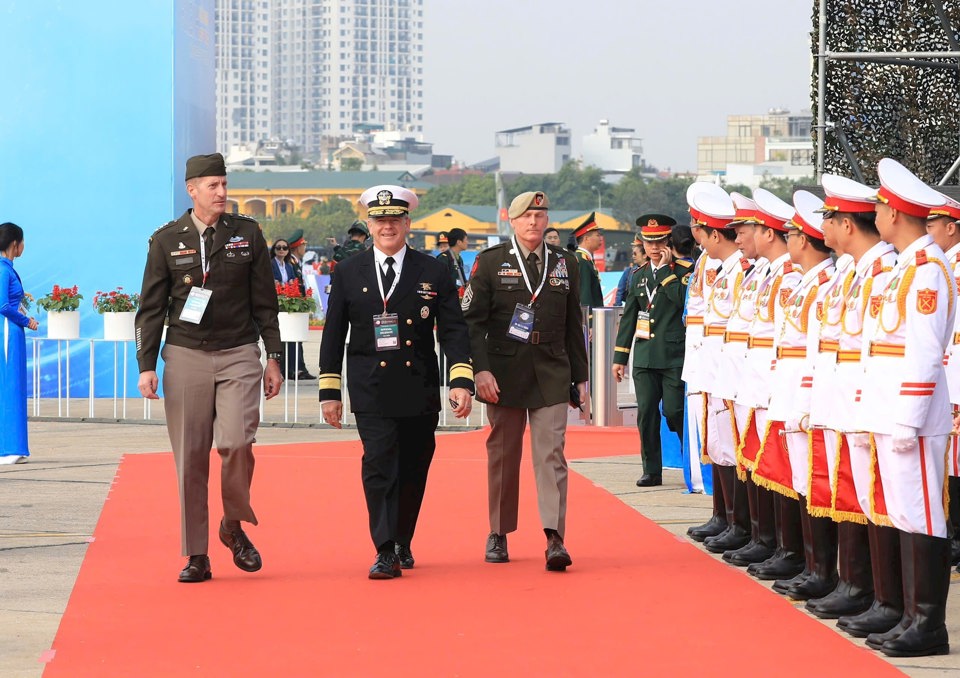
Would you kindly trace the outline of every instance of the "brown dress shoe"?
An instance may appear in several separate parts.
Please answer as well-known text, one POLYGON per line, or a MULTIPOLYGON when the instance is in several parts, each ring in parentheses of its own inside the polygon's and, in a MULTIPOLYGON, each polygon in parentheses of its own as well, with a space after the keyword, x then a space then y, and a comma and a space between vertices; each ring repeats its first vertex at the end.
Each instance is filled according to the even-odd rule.
POLYGON ((234 563, 239 569, 249 572, 258 571, 262 566, 262 560, 260 555, 240 526, 229 531, 222 521, 219 530, 219 537, 221 542, 232 551, 234 563))
POLYGON ((546 569, 550 571, 563 571, 572 564, 572 560, 564 546, 562 538, 556 534, 552 534, 548 537, 547 548, 545 552, 546 562, 546 569))
POLYGON ((509 562, 507 546, 507 536, 491 532, 488 536, 486 544, 485 561, 491 563, 505 563, 509 562))
POLYGON ((195 555, 189 557, 187 565, 181 572, 179 576, 178 581, 182 583, 199 583, 211 579, 212 575, 209 557, 206 555, 195 555))

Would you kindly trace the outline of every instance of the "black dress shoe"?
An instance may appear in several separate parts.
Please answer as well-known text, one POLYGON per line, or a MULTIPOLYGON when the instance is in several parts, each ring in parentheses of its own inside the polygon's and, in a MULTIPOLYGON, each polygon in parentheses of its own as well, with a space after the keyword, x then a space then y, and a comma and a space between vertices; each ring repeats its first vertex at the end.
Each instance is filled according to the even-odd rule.
POLYGON ((240 526, 229 531, 221 521, 219 532, 219 537, 221 542, 232 551, 234 563, 239 569, 249 572, 254 572, 260 570, 262 566, 262 560, 260 555, 240 526))
POLYGON ((409 545, 403 545, 399 543, 395 545, 395 553, 398 559, 399 563, 401 569, 412 569, 416 563, 409 545))
POLYGON ((649 487, 662 485, 662 475, 658 474, 643 474, 639 480, 635 483, 639 487, 649 487))
POLYGON ((719 535, 726 530, 728 526, 725 518, 714 516, 708 521, 702 525, 689 527, 686 534, 696 541, 702 542, 707 538, 719 535))
POLYGON ((189 557, 186 567, 180 572, 178 581, 182 583, 199 583, 211 579, 212 575, 209 557, 206 555, 197 555, 189 557))
POLYGON ((750 540, 750 533, 737 525, 733 525, 723 533, 715 537, 706 539, 703 544, 709 552, 722 554, 726 551, 731 551, 739 549, 747 545, 750 540))
POLYGON ((315 380, 316 376, 312 374, 305 370, 303 370, 297 373, 297 380, 304 381, 311 380, 315 380))
POLYGON ((775 552, 773 556, 761 563, 749 565, 747 569, 747 573, 762 581, 789 580, 804 571, 805 566, 804 557, 800 554, 781 550, 775 552))
POLYGON ((391 552, 379 552, 373 566, 369 569, 369 579, 390 579, 402 576, 402 572, 400 562, 395 553, 391 552))
POLYGON ((565 571, 568 566, 572 565, 572 560, 569 555, 563 544, 562 538, 555 534, 548 536, 547 548, 545 551, 546 565, 546 569, 550 571, 565 571))
POLYGON ((764 562, 774 554, 774 548, 757 541, 752 541, 740 549, 724 552, 722 558, 726 561, 739 567, 747 567, 752 564, 764 562))
POLYGON ((507 546, 507 536, 491 532, 488 536, 486 544, 485 561, 491 563, 505 563, 509 562, 507 546))

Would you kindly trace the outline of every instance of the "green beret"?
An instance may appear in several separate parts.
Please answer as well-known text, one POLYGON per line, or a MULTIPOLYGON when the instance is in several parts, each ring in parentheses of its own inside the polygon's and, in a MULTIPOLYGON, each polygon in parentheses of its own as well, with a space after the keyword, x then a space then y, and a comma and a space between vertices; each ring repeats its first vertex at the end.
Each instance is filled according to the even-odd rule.
POLYGON ((528 210, 548 210, 549 202, 546 194, 540 191, 534 192, 525 192, 515 197, 509 206, 508 213, 509 218, 515 218, 520 216, 528 210))
POLYGON ((200 155, 194 156, 188 159, 186 164, 185 181, 195 178, 209 176, 226 176, 227 173, 223 156, 219 152, 207 155, 200 155))

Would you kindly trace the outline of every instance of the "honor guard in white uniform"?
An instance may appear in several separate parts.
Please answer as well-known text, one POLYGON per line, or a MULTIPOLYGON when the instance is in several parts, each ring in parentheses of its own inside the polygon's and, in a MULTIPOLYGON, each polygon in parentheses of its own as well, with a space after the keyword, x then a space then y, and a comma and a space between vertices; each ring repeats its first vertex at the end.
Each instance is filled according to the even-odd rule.
POLYGON ((946 536, 944 497, 946 452, 952 421, 943 357, 953 337, 957 285, 944 252, 925 231, 930 210, 944 205, 944 197, 923 183, 897 161, 885 157, 877 166, 881 187, 877 194, 877 227, 880 235, 900 252, 880 302, 877 320, 863 346, 864 379, 859 413, 862 429, 872 432, 879 473, 874 480, 871 509, 873 522, 896 527, 900 532, 904 612, 898 624, 886 632, 868 635, 866 644, 891 656, 922 656, 949 652, 945 615, 950 573, 950 543, 946 536))
MULTIPOLYGON (((705 435, 716 432, 706 429, 707 397, 703 387, 703 374, 700 350, 703 340, 703 320, 709 295, 716 278, 716 270, 722 262, 713 258, 704 249, 695 264, 688 287, 685 315, 686 332, 685 337, 685 355, 681 378, 686 383, 688 428, 691 449, 687 455, 694 491, 702 491, 704 487, 701 476, 701 453, 705 446, 705 435)), ((701 525, 690 527, 686 533, 697 542, 719 534, 727 529, 726 514, 718 473, 711 467, 713 486, 713 513, 709 521, 701 525)), ((691 232, 701 249, 705 232, 701 225, 705 217, 694 207, 693 196, 702 193, 713 195, 722 202, 728 196, 718 185, 705 182, 694 182, 687 190, 691 232)))
MULTIPOLYGON (((787 232, 786 222, 794 215, 794 208, 764 189, 753 191, 752 210, 748 211, 738 206, 737 241, 745 257, 756 259, 754 269, 742 287, 739 303, 734 316, 738 320, 746 321, 743 357, 738 368, 740 378, 734 404, 739 434, 739 443, 737 451, 738 475, 742 473, 746 483, 751 529, 751 541, 741 549, 723 555, 729 562, 741 566, 758 566, 775 555, 777 544, 775 493, 754 483, 751 475, 767 420, 766 413, 770 397, 770 375, 774 357, 773 340, 778 309, 782 320, 781 287, 787 292, 799 279, 799 273, 792 270, 783 235, 787 232)), ((791 567, 785 572, 777 570, 775 578, 797 572, 791 567)))
MULTIPOLYGON (((844 279, 844 289, 837 335, 833 308, 828 314, 828 320, 821 332, 821 346, 826 334, 838 341, 831 391, 830 410, 823 414, 825 424, 840 432, 828 465, 830 489, 830 514, 838 524, 838 565, 839 581, 836 589, 826 597, 809 601, 806 608, 819 617, 830 619, 858 615, 869 609, 874 601, 874 577, 871 571, 871 549, 868 537, 867 519, 858 499, 854 469, 858 472, 864 498, 868 496, 871 462, 867 436, 856 432, 854 409, 860 405, 856 397, 861 381, 860 349, 864 322, 871 306, 870 299, 877 300, 896 258, 891 245, 881 241, 874 222, 874 204, 868 200, 876 190, 841 176, 826 174, 821 181, 826 194, 823 225, 827 243, 853 259, 854 266, 844 279)), ((822 487, 815 489, 811 483, 811 494, 816 494, 818 503, 822 500, 822 487)), ((818 371, 814 380, 815 389, 824 385, 818 371)), ((816 424, 822 415, 816 413, 811 418, 816 424)), ((815 395, 815 404, 821 400, 815 395)))
POLYGON ((728 526, 725 531, 714 537, 705 538, 704 545, 708 550, 719 553, 740 548, 749 541, 749 515, 745 484, 738 482, 736 475, 736 450, 739 438, 734 416, 732 399, 721 397, 726 394, 719 368, 727 324, 733 313, 734 305, 744 279, 751 266, 749 261, 742 258, 735 241, 737 232, 731 227, 736 212, 732 200, 727 196, 725 200, 706 194, 700 194, 693 197, 694 206, 702 215, 701 223, 705 232, 702 243, 710 256, 721 260, 707 304, 704 320, 704 337, 701 349, 701 364, 704 374, 704 388, 707 394, 706 454, 718 472, 728 526), (715 439, 708 434, 711 428, 716 434, 715 439))
MULTIPOLYGON (((835 554, 832 560, 824 553, 814 554, 813 544, 824 543, 825 536, 816 539, 814 534, 828 529, 823 518, 812 520, 806 510, 805 496, 808 490, 809 446, 808 422, 809 390, 812 386, 812 358, 817 346, 811 348, 810 329, 817 336, 820 315, 834 268, 830 253, 823 241, 822 218, 816 211, 823 203, 809 192, 797 191, 794 195, 795 215, 789 223, 788 248, 792 261, 804 270, 800 283, 785 301, 785 321, 776 342, 777 360, 773 376, 773 389, 768 416, 768 425, 757 460, 753 476, 755 482, 799 502, 805 559, 805 570, 792 579, 778 580, 773 585, 774 590, 804 601, 830 584, 831 563, 835 574, 835 554)), ((796 516, 796 509, 792 507, 780 518, 788 520, 796 516)))
MULTIPOLYGON (((954 418, 954 431, 950 438, 947 462, 949 501, 948 527, 951 531, 951 564, 960 563, 960 476, 960 466, 958 426, 960 422, 960 314, 956 314, 952 339, 944 359, 947 378, 947 385, 954 418)), ((960 203, 944 195, 946 202, 944 206, 932 209, 927 220, 927 231, 944 251, 960 292, 960 203)))

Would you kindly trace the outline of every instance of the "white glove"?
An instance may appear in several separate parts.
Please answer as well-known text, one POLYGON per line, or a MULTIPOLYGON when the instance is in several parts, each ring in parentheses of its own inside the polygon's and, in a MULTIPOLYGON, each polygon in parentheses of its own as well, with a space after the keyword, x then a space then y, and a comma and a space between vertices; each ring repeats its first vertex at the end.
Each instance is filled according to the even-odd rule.
POLYGON ((912 426, 900 424, 895 424, 892 434, 892 450, 896 453, 904 453, 912 450, 917 443, 918 436, 917 433, 918 429, 912 426))
POLYGON ((861 432, 850 434, 850 441, 855 448, 863 449, 865 450, 869 448, 869 433, 861 432))

